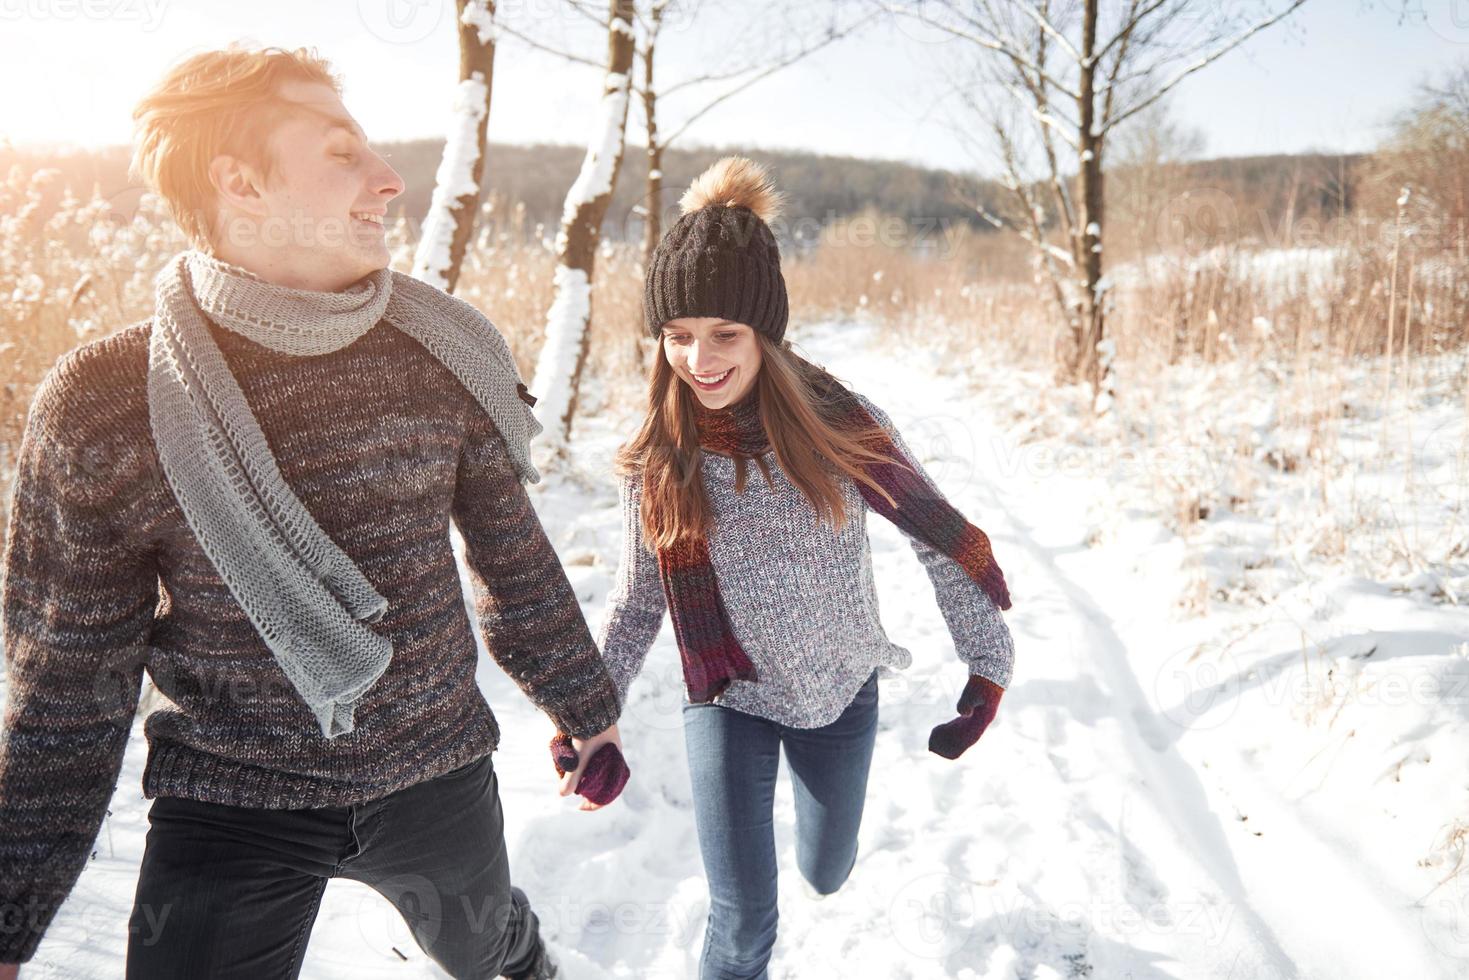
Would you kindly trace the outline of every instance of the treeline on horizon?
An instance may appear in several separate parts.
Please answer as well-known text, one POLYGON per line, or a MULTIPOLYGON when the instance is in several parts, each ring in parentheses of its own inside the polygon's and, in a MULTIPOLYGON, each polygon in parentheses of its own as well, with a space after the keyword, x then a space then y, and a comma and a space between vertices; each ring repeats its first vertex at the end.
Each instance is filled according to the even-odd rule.
MULTIPOLYGON (((990 213, 999 212, 1008 192, 997 182, 975 175, 901 162, 776 149, 697 147, 664 151, 662 212, 675 216, 681 191, 710 163, 728 153, 744 153, 770 166, 787 202, 779 233, 816 230, 834 220, 869 211, 939 228, 965 224, 980 232, 995 229, 968 201, 979 202, 990 213)), ((1350 217, 1355 205, 1353 187, 1366 157, 1361 154, 1302 153, 1194 160, 1155 165, 1142 172, 1118 165, 1108 170, 1108 199, 1125 194, 1131 185, 1165 183, 1175 192, 1209 190, 1227 195, 1241 215, 1249 215, 1240 232, 1269 241, 1271 225, 1308 219, 1326 223, 1350 217)), ((484 201, 496 197, 524 205, 524 227, 550 239, 556 233, 566 192, 579 171, 586 150, 576 145, 542 144, 520 145, 491 142, 487 153, 484 201)), ((128 147, 58 150, 0 146, 0 174, 17 167, 27 174, 51 167, 60 173, 48 189, 45 207, 53 207, 68 193, 87 200, 96 189, 124 215, 134 207, 141 188, 127 177, 128 147)), ((427 211, 444 141, 423 139, 377 144, 405 180, 406 191, 390 205, 391 215, 417 223, 427 211)), ((647 162, 639 147, 628 146, 602 233, 608 240, 637 241, 642 231, 638 214, 646 195, 647 162)))

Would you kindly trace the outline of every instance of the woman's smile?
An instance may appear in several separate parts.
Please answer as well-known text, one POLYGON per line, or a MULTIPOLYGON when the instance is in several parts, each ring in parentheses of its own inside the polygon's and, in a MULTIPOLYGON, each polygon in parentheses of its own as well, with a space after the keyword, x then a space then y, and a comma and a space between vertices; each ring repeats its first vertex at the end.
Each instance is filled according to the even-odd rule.
POLYGON ((735 368, 730 368, 716 374, 700 374, 690 373, 699 389, 706 391, 712 391, 719 390, 729 380, 735 368))

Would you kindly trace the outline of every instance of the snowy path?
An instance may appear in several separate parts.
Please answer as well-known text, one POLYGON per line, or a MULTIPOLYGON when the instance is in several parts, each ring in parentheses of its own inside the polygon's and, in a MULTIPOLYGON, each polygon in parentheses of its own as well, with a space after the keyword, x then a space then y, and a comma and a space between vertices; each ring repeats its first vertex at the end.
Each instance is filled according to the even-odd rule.
MULTIPOLYGON (((804 898, 794 868, 791 786, 783 768, 775 813, 781 872, 780 935, 771 972, 773 978, 1312 978, 1449 977, 1393 882, 1382 881, 1349 847, 1316 830, 1242 766, 1202 765, 1130 650, 1148 635, 1158 597, 1140 595, 1124 569, 1101 568, 1084 543, 1089 530, 1070 486, 994 462, 1013 457, 960 382, 924 353, 897 359, 870 346, 866 328, 845 325, 804 330, 796 342, 886 409, 953 502, 989 533, 1017 601, 1007 617, 1017 640, 1016 673, 994 727, 957 763, 926 752, 928 728, 949 717, 965 676, 924 575, 904 536, 878 517, 869 522, 883 617, 890 636, 913 651, 914 666, 880 685, 881 720, 856 870, 844 890, 818 903, 804 898)), ((621 727, 634 777, 620 802, 590 815, 557 796, 545 746, 551 728, 487 658, 479 678, 505 732, 497 760, 515 878, 530 893, 569 979, 693 976, 707 905, 691 813, 679 710, 683 682, 667 625, 634 687, 621 727)), ((126 925, 148 808, 137 790, 145 750, 138 728, 97 854, 25 976, 120 977, 126 925)), ((600 613, 619 545, 617 500, 606 466, 628 423, 628 405, 587 414, 574 438, 579 472, 538 489, 538 506, 592 620, 600 613)), ((389 905, 355 882, 330 884, 306 955, 306 978, 437 977, 389 905)))

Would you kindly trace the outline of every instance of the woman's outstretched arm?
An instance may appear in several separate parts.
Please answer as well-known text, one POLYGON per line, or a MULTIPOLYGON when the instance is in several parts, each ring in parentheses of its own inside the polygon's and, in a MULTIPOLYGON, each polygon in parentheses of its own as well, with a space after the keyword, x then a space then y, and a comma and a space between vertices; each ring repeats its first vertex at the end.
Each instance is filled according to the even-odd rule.
POLYGON ((644 546, 642 538, 641 495, 641 476, 628 475, 620 477, 619 496, 622 514, 622 549, 618 568, 602 615, 594 632, 595 639, 624 704, 630 684, 641 669, 647 654, 662 626, 667 608, 655 554, 644 546))

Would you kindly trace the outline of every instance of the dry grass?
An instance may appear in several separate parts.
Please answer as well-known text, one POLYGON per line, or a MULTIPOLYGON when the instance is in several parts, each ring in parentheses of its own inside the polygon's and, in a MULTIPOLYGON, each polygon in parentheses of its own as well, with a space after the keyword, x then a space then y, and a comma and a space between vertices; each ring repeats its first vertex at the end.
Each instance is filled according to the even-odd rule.
MULTIPOLYGON (((1345 406, 1338 364, 1386 350, 1391 310, 1396 377, 1383 379, 1384 392, 1422 382, 1419 356, 1463 348, 1469 321, 1469 282, 1452 257, 1399 251, 1395 258, 1376 245, 1311 256, 1263 255, 1225 246, 1201 255, 1122 262, 1115 270, 1109 326, 1122 375, 1142 379, 1161 366, 1181 363, 1281 365, 1283 425, 1314 418, 1311 440, 1295 454, 1281 454, 1279 468, 1307 470, 1325 486, 1339 460, 1331 439, 1345 406)), ((855 316, 883 322, 896 340, 944 345, 961 357, 981 349, 997 363, 1041 367, 1053 363, 1063 334, 1048 282, 1036 276, 1026 247, 1010 235, 976 233, 965 227, 929 229, 866 211, 826 228, 816 243, 786 255, 783 267, 794 320, 855 316)), ((152 314, 152 277, 184 243, 151 195, 128 201, 68 199, 50 215, 38 206, 48 175, 11 172, 0 187, 0 350, 6 354, 0 400, 0 475, 8 476, 35 385, 61 353, 152 314)), ((484 203, 479 228, 457 292, 488 314, 506 336, 526 377, 532 374, 545 312, 552 300, 553 229, 527 226, 523 208, 498 197, 484 203)), ((641 326, 642 268, 638 246, 608 243, 598 252, 588 369, 618 392, 636 398, 652 347, 641 326)), ((1203 517, 1207 504, 1185 479, 1173 488, 1178 526, 1203 517)), ((413 247, 403 226, 389 230, 395 268, 407 269, 413 247)), ((1145 385, 1128 395, 1146 399, 1145 385)))

